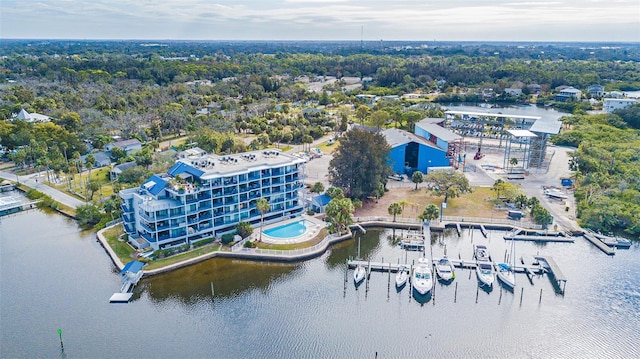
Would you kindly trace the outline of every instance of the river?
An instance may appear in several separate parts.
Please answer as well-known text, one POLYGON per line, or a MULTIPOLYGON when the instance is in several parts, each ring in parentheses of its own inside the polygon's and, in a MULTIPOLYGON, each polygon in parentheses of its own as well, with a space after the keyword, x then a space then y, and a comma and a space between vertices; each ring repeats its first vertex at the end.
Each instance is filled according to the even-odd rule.
MULTIPOLYGON (((479 290, 474 272, 458 269, 455 281, 448 285, 437 283, 434 296, 424 304, 410 297, 408 287, 397 293, 390 274, 373 272, 369 282, 356 289, 350 276, 345 284, 345 260, 357 253, 357 238, 340 243, 318 258, 295 264, 260 263, 218 258, 163 275, 143 279, 136 288, 133 300, 127 304, 108 304, 109 296, 120 288, 119 274, 93 234, 79 230, 74 222, 60 215, 33 210, 0 218, 0 349, 1 358, 65 357, 244 358, 250 357, 343 358, 427 357, 450 358, 473 357, 553 357, 640 357, 640 275, 640 242, 610 258, 580 237, 572 244, 553 243, 542 245, 518 241, 515 256, 538 253, 552 256, 568 278, 565 295, 558 294, 547 275, 534 277, 531 284, 524 275, 518 274, 515 292, 501 290, 498 285, 491 293, 479 290), (63 330, 64 352, 60 351, 58 328, 63 330), (216 290, 212 297, 211 282, 216 290)), ((453 231, 432 240, 433 256, 441 256, 445 245, 450 256, 471 259, 472 243, 486 243, 495 257, 502 258, 511 243, 503 240, 504 231, 491 231, 487 240, 477 231, 464 228, 461 238, 453 231)), ((404 262, 406 254, 390 241, 391 230, 369 230, 361 239, 361 253, 366 259, 404 262)), ((418 258, 418 251, 406 253, 408 263, 418 258)))

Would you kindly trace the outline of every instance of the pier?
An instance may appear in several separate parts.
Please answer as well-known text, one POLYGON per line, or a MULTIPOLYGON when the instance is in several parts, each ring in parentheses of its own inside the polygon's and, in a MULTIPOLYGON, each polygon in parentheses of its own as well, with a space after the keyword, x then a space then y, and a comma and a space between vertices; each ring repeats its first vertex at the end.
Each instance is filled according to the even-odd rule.
POLYGON ((139 261, 131 261, 125 265, 121 272, 122 278, 122 286, 120 292, 117 292, 112 295, 109 300, 110 303, 128 303, 133 295, 133 290, 135 286, 142 277, 144 273, 142 269, 145 264, 139 261))
POLYGON ((480 224, 480 230, 482 234, 486 239, 487 237, 487 232, 485 227, 483 226, 485 225, 480 224))
POLYGON ((615 254, 615 250, 607 245, 602 241, 594 236, 593 234, 584 232, 582 236, 586 239, 606 254, 609 255, 613 255, 615 254))
POLYGON ((542 242, 558 242, 573 243, 574 241, 573 237, 556 236, 550 236, 528 235, 516 235, 514 236, 504 236, 503 238, 506 240, 529 241, 542 242))
POLYGON ((566 278, 552 257, 548 256, 536 256, 535 258, 546 263, 549 270, 551 274, 555 280, 557 286, 561 291, 564 295, 567 280, 566 278))
POLYGON ((20 198, 12 197, 0 197, 0 216, 21 211, 24 210, 33 208, 39 201, 23 202, 20 198))
MULTIPOLYGON (((385 271, 397 272, 400 268, 408 266, 412 268, 412 264, 406 263, 393 263, 377 262, 358 260, 348 260, 347 264, 348 268, 355 268, 359 265, 369 269, 369 271, 380 271, 387 272, 385 271)), ((513 271, 519 273, 534 274, 542 274, 544 270, 542 266, 538 264, 539 265, 527 265, 513 266, 513 271)), ((451 263, 457 268, 466 269, 475 269, 478 263, 476 260, 450 259, 451 263)), ((558 268, 554 261, 553 264, 560 274, 560 278, 566 282, 566 280, 560 271, 559 266, 558 268)), ((434 258, 431 260, 432 266, 442 258, 434 258)), ((491 264, 495 266, 495 262, 491 264)))

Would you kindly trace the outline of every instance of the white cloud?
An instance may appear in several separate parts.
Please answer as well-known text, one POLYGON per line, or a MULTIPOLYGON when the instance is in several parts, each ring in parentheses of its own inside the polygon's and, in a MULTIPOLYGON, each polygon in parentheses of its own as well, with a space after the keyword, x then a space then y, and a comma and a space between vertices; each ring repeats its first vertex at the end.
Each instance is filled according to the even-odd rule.
POLYGON ((373 38, 402 39, 421 39, 422 34, 449 34, 451 40, 556 40, 546 28, 556 29, 558 37, 565 41, 568 33, 576 40, 615 40, 640 41, 639 24, 640 1, 634 0, 621 0, 613 2, 574 0, 531 1, 503 0, 449 0, 436 3, 414 0, 273 0, 218 0, 214 2, 207 0, 42 0, 35 2, 20 0, 3 0, 0 4, 0 33, 5 37, 120 38, 124 37, 149 38, 222 39, 268 39, 276 36, 280 39, 353 39, 353 29, 365 26, 365 33, 373 38), (24 27, 23 23, 38 24, 24 27), (594 31, 593 26, 599 26, 598 31, 594 31))

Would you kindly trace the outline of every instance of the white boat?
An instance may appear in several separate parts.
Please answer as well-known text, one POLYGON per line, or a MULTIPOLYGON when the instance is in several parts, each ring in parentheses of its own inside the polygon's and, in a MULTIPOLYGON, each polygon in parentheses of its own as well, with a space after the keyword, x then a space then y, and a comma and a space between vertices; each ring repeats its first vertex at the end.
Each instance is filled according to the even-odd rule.
POLYGON ((486 261, 491 262, 491 259, 488 248, 484 245, 479 245, 474 244, 474 256, 477 261, 486 261))
POLYGON ((479 281, 483 284, 489 287, 492 287, 494 280, 494 274, 493 267, 491 262, 485 261, 477 261, 476 273, 479 281))
POLYGON ((397 273, 396 272, 395 283, 397 288, 402 288, 406 283, 408 279, 409 274, 409 270, 408 267, 403 265, 399 269, 397 273))
POLYGON ((515 286, 515 276, 513 271, 510 265, 505 263, 497 263, 497 276, 500 281, 506 286, 512 290, 515 286))
POLYGON ((629 239, 621 237, 616 237, 616 246, 622 248, 629 248, 632 246, 632 242, 629 239))
POLYGON ((433 286, 433 278, 430 264, 428 259, 424 258, 418 258, 418 264, 414 267, 413 272, 412 279, 411 279, 413 287, 419 294, 424 295, 428 294, 431 290, 433 286))
POLYGON ((366 270, 363 265, 359 265, 355 268, 353 276, 354 277, 354 281, 356 285, 362 282, 364 279, 366 275, 366 270))
POLYGON ((437 276, 443 281, 449 281, 455 279, 455 274, 454 267, 451 261, 446 257, 439 259, 436 263, 435 267, 437 276))

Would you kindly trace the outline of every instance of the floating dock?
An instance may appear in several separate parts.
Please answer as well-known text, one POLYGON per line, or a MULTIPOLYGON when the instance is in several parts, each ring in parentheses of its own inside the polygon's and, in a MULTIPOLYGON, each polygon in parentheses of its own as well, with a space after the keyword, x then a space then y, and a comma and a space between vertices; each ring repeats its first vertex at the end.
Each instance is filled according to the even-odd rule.
POLYGON ((583 237, 589 241, 598 248, 606 254, 609 255, 613 255, 615 254, 615 250, 604 243, 599 239, 594 236, 593 234, 584 232, 583 237))
POLYGON ((536 256, 535 258, 546 263, 549 270, 555 280, 557 285, 560 290, 564 293, 567 280, 566 278, 552 257, 548 256, 536 256))
POLYGON ((573 243, 574 241, 573 237, 555 236, 545 236, 523 235, 516 235, 514 236, 504 236, 503 238, 506 240, 528 241, 543 242, 558 242, 573 243))
POLYGON ((32 208, 40 201, 23 202, 21 198, 17 197, 0 197, 0 216, 9 214, 32 208))
POLYGON ((480 230, 482 234, 486 239, 487 237, 487 232, 485 227, 483 226, 485 225, 480 224, 480 230))
POLYGON ((120 292, 117 292, 112 295, 109 300, 110 303, 128 303, 133 295, 133 290, 135 286, 142 277, 144 273, 142 269, 145 264, 139 261, 131 261, 125 265, 121 272, 122 278, 122 286, 120 292))
MULTIPOLYGON (((372 271, 381 271, 385 272, 387 271, 396 272, 403 267, 412 267, 412 264, 375 262, 356 260, 350 260, 347 262, 348 268, 354 268, 360 265, 372 271)), ((542 273, 543 269, 541 265, 519 265, 512 267, 514 271, 519 273, 538 274, 542 273)), ((476 269, 478 261, 474 260, 453 259, 449 257, 449 259, 454 266, 458 268, 469 269, 476 269)), ((432 265, 437 262, 442 258, 433 258, 431 261, 432 265)), ((495 266, 495 262, 491 264, 495 266)))

